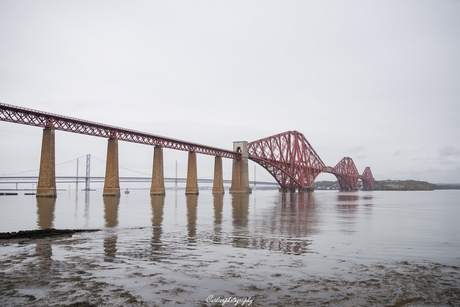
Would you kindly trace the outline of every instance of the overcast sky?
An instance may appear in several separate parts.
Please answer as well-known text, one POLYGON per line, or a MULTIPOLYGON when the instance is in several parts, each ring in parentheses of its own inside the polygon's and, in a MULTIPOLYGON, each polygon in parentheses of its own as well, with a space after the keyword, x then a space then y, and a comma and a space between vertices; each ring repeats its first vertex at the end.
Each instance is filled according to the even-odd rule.
MULTIPOLYGON (((436 0, 376 1, 126 1, 0 1, 0 102, 79 118, 232 150, 232 141, 252 141, 289 130, 297 130, 304 134, 326 165, 333 166, 346 155, 353 159, 360 173, 369 165, 376 179, 412 179, 440 183, 460 183, 460 1, 436 0)), ((42 129, 0 121, 0 175, 35 169, 39 166, 42 129)), ((107 143, 105 139, 56 131, 56 164, 90 154, 94 155, 93 164, 97 169, 98 158, 105 159, 107 143)), ((153 149, 149 146, 119 142, 120 166, 151 174, 153 149)), ((179 177, 186 175, 187 153, 165 150, 165 177, 174 177, 177 160, 179 177)), ((198 177, 213 177, 213 158, 200 156, 198 160, 198 177)), ((268 180, 271 176, 261 168, 257 168, 257 180, 268 180)), ((231 163, 224 162, 224 177, 231 179, 231 163)), ((322 174, 317 180, 336 180, 332 174, 322 174)))

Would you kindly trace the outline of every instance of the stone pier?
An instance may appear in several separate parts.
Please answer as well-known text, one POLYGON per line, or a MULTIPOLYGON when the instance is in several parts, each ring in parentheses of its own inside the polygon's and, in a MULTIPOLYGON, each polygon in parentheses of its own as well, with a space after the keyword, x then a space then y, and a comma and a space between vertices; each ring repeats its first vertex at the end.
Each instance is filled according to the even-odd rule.
POLYGON ((237 152, 242 152, 242 158, 233 160, 232 173, 232 181, 230 191, 230 193, 245 193, 249 194, 253 192, 252 191, 249 185, 248 157, 248 142, 244 141, 238 141, 234 143, 233 150, 237 152))
POLYGON ((196 152, 189 152, 188 157, 188 162, 187 177, 185 194, 195 194, 195 195, 199 194, 198 184, 197 173, 197 167, 196 152))
POLYGON ((106 167, 105 182, 103 192, 103 196, 120 196, 119 176, 118 155, 118 140, 114 138, 110 138, 108 141, 107 154, 106 167))
POLYGON ((152 180, 150 192, 150 195, 165 195, 164 175, 163 158, 163 148, 159 146, 155 146, 154 150, 153 165, 152 176, 152 180))
POLYGON ((43 131, 42 145, 40 163, 39 177, 37 186, 36 197, 57 197, 56 189, 55 166, 55 129, 46 127, 43 131))
POLYGON ((214 172, 214 176, 212 193, 215 194, 224 194, 225 192, 223 182, 223 172, 222 161, 222 157, 216 155, 215 159, 214 172))

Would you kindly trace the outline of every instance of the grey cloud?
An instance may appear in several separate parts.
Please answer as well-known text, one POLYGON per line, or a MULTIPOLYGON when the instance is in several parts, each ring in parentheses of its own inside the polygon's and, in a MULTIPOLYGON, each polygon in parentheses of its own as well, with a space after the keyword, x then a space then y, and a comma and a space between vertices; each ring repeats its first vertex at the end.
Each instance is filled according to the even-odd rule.
POLYGON ((451 157, 460 156, 460 149, 457 148, 450 145, 444 145, 439 151, 439 155, 442 157, 451 157))
POLYGON ((350 152, 355 153, 362 152, 368 150, 362 145, 358 146, 356 146, 349 149, 350 152))

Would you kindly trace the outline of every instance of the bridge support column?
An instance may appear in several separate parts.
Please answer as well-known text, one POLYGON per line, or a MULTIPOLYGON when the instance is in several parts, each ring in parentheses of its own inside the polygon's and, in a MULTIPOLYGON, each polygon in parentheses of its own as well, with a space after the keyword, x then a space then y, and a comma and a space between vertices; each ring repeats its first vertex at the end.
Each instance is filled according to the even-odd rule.
POLYGON ((225 192, 223 182, 223 172, 222 161, 222 157, 218 156, 215 157, 214 173, 214 177, 212 193, 215 194, 225 194, 225 192))
POLYGON ((119 176, 118 155, 118 140, 111 137, 108 141, 107 153, 106 168, 105 180, 103 192, 103 196, 120 196, 119 176))
POLYGON ((195 194, 195 195, 199 194, 198 184, 197 173, 197 169, 196 152, 189 152, 188 157, 188 162, 187 177, 185 194, 195 194))
POLYGON ((165 195, 164 175, 163 160, 163 148, 159 146, 155 146, 154 151, 153 164, 152 177, 152 181, 151 186, 150 195, 165 195))
POLYGON ((230 191, 230 193, 245 193, 249 194, 253 192, 252 191, 249 185, 248 157, 248 143, 245 141, 238 141, 234 143, 233 150, 237 152, 242 152, 242 158, 237 160, 237 159, 233 160, 232 173, 232 181, 230 191))
POLYGON ((55 128, 44 128, 43 133, 41 154, 39 176, 36 194, 36 197, 57 197, 56 189, 55 168, 55 128))

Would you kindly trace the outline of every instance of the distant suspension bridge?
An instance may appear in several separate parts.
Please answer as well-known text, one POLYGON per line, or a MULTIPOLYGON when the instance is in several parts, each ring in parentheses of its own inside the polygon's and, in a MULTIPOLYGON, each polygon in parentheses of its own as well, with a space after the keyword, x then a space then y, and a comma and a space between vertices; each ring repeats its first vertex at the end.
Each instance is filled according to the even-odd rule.
MULTIPOLYGON (((90 182, 105 182, 105 176, 91 176, 90 172, 91 170, 91 157, 104 163, 106 161, 102 159, 87 153, 86 158, 85 176, 78 176, 78 160, 86 156, 84 156, 67 161, 56 165, 57 166, 66 164, 77 163, 76 175, 68 175, 56 176, 56 181, 62 183, 85 183, 85 187, 83 190, 91 191, 90 182)), ((38 175, 24 176, 19 174, 38 172, 39 169, 27 171, 0 176, 0 184, 15 183, 17 188, 18 184, 37 184, 39 177, 38 175)), ((152 182, 152 177, 145 174, 145 176, 120 176, 119 178, 120 182, 152 182)), ((164 177, 165 182, 175 183, 177 188, 177 183, 185 183, 188 178, 174 177, 164 177)), ((257 181, 249 181, 250 184, 255 186, 259 185, 266 186, 278 186, 278 183, 265 181, 257 181)), ((212 184, 214 180, 213 178, 198 178, 198 182, 203 183, 208 183, 212 184)), ((120 166, 119 168, 144 175, 144 173, 120 166)), ((227 184, 231 184, 231 180, 225 180, 222 181, 227 184)))

